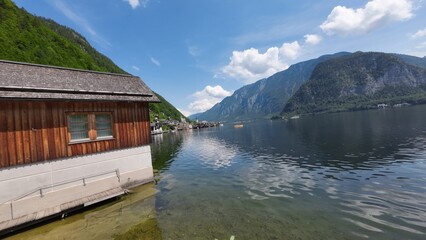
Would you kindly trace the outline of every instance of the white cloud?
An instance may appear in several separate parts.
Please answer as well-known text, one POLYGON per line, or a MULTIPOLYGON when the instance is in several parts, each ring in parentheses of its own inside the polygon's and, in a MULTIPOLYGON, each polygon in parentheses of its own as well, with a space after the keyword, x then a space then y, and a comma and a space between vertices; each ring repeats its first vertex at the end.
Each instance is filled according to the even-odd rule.
POLYGON ((426 36, 426 28, 422 29, 424 30, 420 30, 416 32, 416 33, 412 35, 412 38, 420 38, 426 36))
POLYGON ((227 66, 223 67, 222 72, 233 78, 241 79, 246 82, 250 82, 266 77, 287 67, 285 64, 280 61, 279 56, 279 50, 276 46, 268 49, 265 53, 259 53, 259 49, 252 48, 242 51, 233 51, 232 56, 230 58, 230 62, 227 66))
POLYGON ((127 1, 130 5, 132 8, 133 9, 137 8, 140 4, 139 0, 127 0, 127 1))
POLYGON ((299 54, 301 47, 297 41, 290 43, 284 43, 280 48, 276 47, 272 47, 266 50, 266 52, 262 53, 256 48, 252 48, 241 51, 233 51, 229 64, 222 68, 221 71, 228 76, 242 81, 246 83, 251 83, 255 81, 272 75, 277 72, 287 69, 289 67, 285 60, 294 60, 299 54))
POLYGON ((129 3, 129 5, 133 8, 131 9, 135 9, 139 6, 142 5, 142 7, 146 8, 149 1, 150 0, 124 0, 124 1, 129 3))
POLYGON ((329 15, 326 21, 321 24, 320 27, 324 32, 330 35, 336 34, 340 35, 361 34, 366 33, 372 30, 380 27, 390 22, 409 20, 413 15, 413 3, 409 0, 371 0, 362 8, 354 9, 343 6, 336 6, 329 15))
POLYGON ((305 43, 311 45, 315 45, 321 42, 322 38, 321 36, 313 34, 307 34, 303 37, 305 38, 305 43))
POLYGON ((137 71, 141 70, 140 69, 140 68, 136 66, 132 66, 133 69, 137 71))
POLYGON ((152 57, 150 59, 152 63, 153 63, 157 66, 160 66, 161 65, 159 61, 152 57))
POLYGON ((217 98, 222 99, 227 96, 230 96, 232 93, 223 89, 220 85, 213 87, 209 85, 204 88, 204 89, 193 94, 193 96, 198 98, 209 97, 217 98))
POLYGON ((178 108, 176 109, 186 117, 190 116, 191 114, 191 112, 181 109, 178 108))
POLYGON ((195 113, 205 112, 206 111, 213 107, 216 103, 221 102, 219 101, 212 101, 208 99, 201 99, 190 103, 188 107, 189 109, 195 113))
POLYGON ((295 59, 299 53, 300 47, 299 43, 296 41, 295 41, 291 43, 284 43, 280 49, 280 52, 286 57, 291 59, 295 59))
POLYGON ((189 104, 188 109, 190 109, 186 112, 193 112, 195 113, 207 111, 209 109, 226 97, 232 95, 232 92, 225 90, 219 85, 213 87, 208 85, 203 90, 195 92, 192 96, 195 100, 189 104))

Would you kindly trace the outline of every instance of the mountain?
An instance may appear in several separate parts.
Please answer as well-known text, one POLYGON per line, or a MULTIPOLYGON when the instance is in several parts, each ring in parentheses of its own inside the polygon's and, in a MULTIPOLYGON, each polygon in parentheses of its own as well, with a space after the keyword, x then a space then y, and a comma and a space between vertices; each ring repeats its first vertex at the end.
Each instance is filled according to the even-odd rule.
MULTIPOLYGON (((0 0, 0 59, 41 64, 73 68, 97 71, 128 74, 107 57, 100 53, 91 46, 85 38, 75 31, 67 27, 61 25, 49 19, 35 16, 22 9, 18 8, 11 0, 0 0)), ((156 111, 154 114, 163 112, 174 119, 179 120, 182 114, 162 97, 156 93, 163 103, 150 104, 150 108, 156 111)))
POLYGON ((199 117, 200 116, 204 113, 196 113, 194 114, 193 114, 187 117, 191 120, 197 120, 199 117))
POLYGON ((398 54, 392 54, 399 58, 405 62, 409 64, 423 68, 426 68, 426 56, 422 58, 417 57, 408 55, 398 54))
POLYGON ((197 116, 199 120, 218 121, 230 121, 269 117, 273 115, 279 115, 287 101, 310 76, 317 64, 326 60, 350 54, 345 52, 322 56, 318 58, 292 65, 286 70, 277 73, 265 79, 260 80, 252 84, 243 87, 235 91, 232 96, 227 97, 207 111, 197 116))
POLYGON ((332 59, 323 62, 317 65, 311 76, 288 101, 282 112, 284 114, 297 114, 354 110, 376 108, 378 104, 383 103, 390 105, 407 102, 408 103, 421 103, 426 102, 426 68, 424 67, 425 59, 411 56, 373 52, 357 52, 350 55, 332 59))
POLYGON ((121 73, 126 73, 113 63, 110 59, 93 49, 84 37, 71 29, 60 25, 51 20, 34 16, 22 9, 19 9, 11 0, 0 0, 0 53, 2 59, 49 65, 108 72, 121 73))

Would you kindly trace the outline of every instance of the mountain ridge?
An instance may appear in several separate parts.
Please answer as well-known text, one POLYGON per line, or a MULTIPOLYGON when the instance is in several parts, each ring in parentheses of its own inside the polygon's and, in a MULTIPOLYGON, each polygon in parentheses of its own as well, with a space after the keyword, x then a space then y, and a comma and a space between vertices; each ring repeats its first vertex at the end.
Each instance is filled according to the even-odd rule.
POLYGON ((246 85, 235 91, 232 95, 225 98, 210 109, 203 113, 196 114, 199 120, 220 121, 232 121, 259 118, 266 118, 271 116, 280 114, 286 102, 302 83, 308 79, 312 71, 317 64, 328 59, 349 54, 348 52, 339 52, 339 53, 323 55, 317 58, 305 61, 292 65, 286 70, 276 73, 270 77, 259 80, 252 84, 246 85))
POLYGON ((405 103, 409 103, 414 104, 426 102, 426 70, 425 66, 426 62, 419 58, 406 55, 375 52, 357 52, 350 55, 325 61, 317 65, 311 76, 288 101, 283 109, 282 114, 288 115, 357 110, 376 108, 378 104, 384 104, 391 105, 405 103))
MULTIPOLYGON (((339 53, 323 55, 317 58, 294 64, 285 70, 251 84, 246 85, 235 91, 234 94, 225 98, 220 102, 216 104, 210 109, 203 113, 198 113, 192 116, 200 120, 219 121, 237 121, 260 118, 267 118, 282 114, 287 102, 311 76, 312 73, 318 64, 332 59, 336 59, 354 54, 362 54, 362 52, 348 53, 350 52, 339 52, 339 53)), ((382 53, 392 56, 409 65, 422 68, 426 68, 426 56, 422 58, 403 54, 389 53, 382 53)), ((388 88, 388 95, 397 90, 388 88)), ((360 106, 359 109, 364 109, 367 106, 360 106)), ((414 99, 406 99, 414 103, 414 99)), ((398 101, 395 98, 393 102, 398 101)), ((410 91, 414 91, 412 88, 410 91)))

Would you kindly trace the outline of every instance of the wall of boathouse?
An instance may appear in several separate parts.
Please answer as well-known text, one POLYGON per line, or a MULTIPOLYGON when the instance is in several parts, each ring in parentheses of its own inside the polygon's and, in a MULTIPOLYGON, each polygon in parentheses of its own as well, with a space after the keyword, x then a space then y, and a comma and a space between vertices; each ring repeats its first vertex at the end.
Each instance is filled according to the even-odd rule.
POLYGON ((147 102, 99 102, 31 101, 19 101, 1 100, 0 105, 0 168, 49 161, 63 158, 96 153, 120 149, 130 148, 150 144, 151 139, 150 134, 149 111, 147 102), (73 112, 111 112, 113 120, 114 139, 70 144, 68 139, 67 120, 67 114, 73 112))

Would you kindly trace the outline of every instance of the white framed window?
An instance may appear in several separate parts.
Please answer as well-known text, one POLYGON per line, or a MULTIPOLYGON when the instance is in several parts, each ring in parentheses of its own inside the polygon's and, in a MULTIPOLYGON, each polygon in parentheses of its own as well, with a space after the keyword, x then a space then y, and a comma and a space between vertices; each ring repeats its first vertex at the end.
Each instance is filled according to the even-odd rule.
POLYGON ((101 113, 93 112, 79 112, 75 113, 68 113, 68 122, 69 142, 72 143, 81 142, 102 140, 111 139, 114 137, 113 130, 113 123, 112 114, 108 112, 99 112, 101 113))
POLYGON ((98 113, 100 114, 95 114, 95 121, 96 135, 97 139, 104 138, 109 138, 113 137, 112 124, 112 118, 111 114, 107 113, 98 113))
POLYGON ((73 114, 68 116, 68 125, 70 136, 70 141, 90 140, 89 135, 89 119, 87 114, 73 114))

